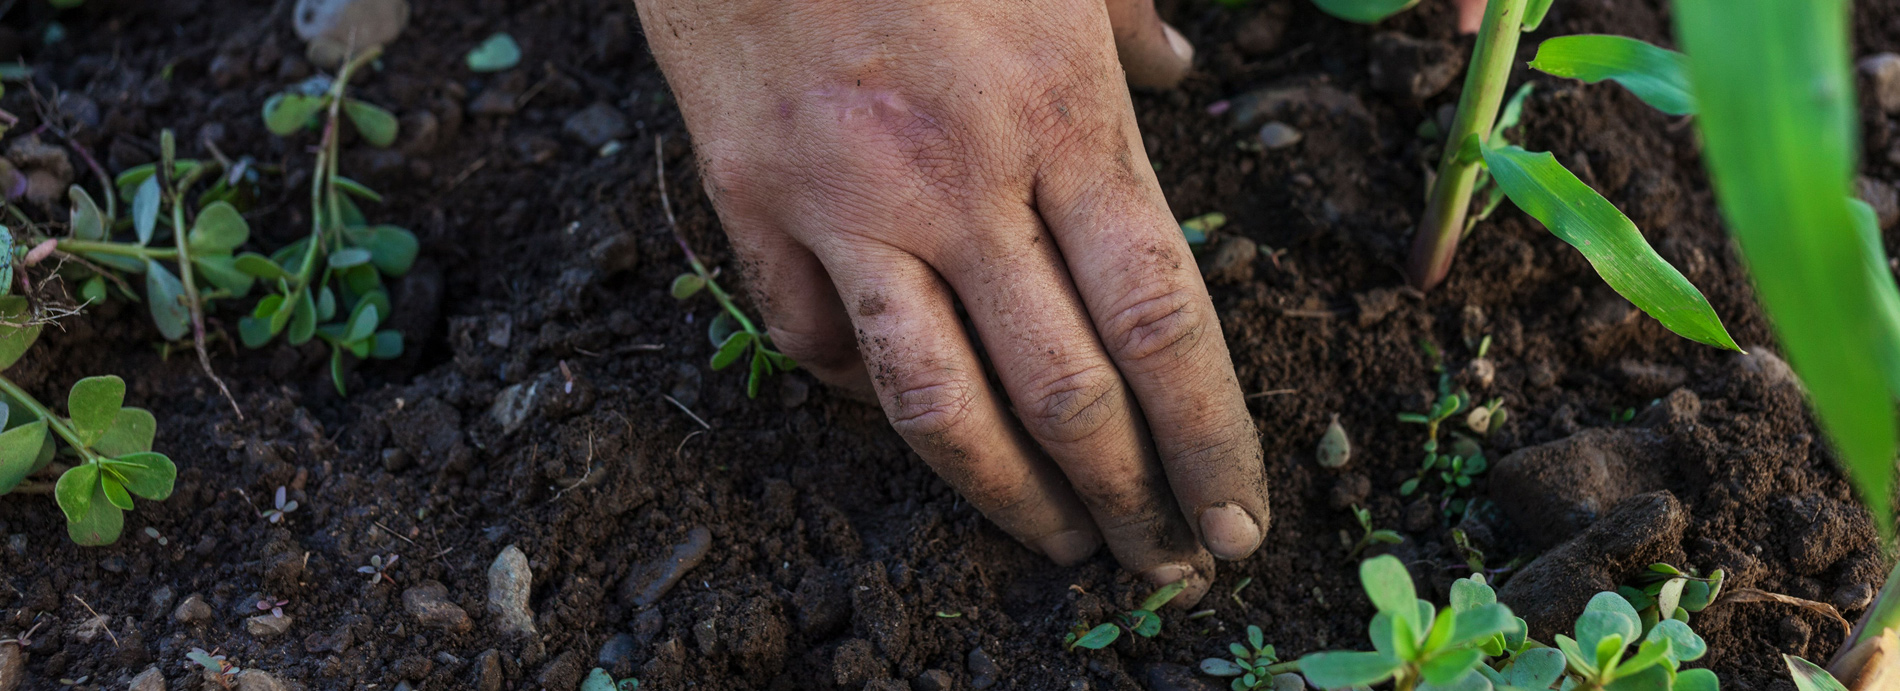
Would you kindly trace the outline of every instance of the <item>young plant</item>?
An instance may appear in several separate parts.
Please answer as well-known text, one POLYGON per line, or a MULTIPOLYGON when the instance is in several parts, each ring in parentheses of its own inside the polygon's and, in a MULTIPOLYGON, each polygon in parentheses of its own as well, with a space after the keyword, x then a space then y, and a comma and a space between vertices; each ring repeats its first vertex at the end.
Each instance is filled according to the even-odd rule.
POLYGON ((1366 549, 1374 544, 1399 544, 1404 540, 1397 532, 1387 529, 1374 529, 1369 510, 1354 504, 1351 508, 1363 534, 1354 545, 1348 556, 1348 560, 1355 559, 1366 549))
POLYGON ((1454 583, 1451 607, 1438 611, 1430 602, 1417 598, 1410 575, 1396 557, 1385 555, 1361 563, 1360 580, 1377 611, 1368 628, 1375 650, 1368 652, 1317 652, 1299 659, 1299 669, 1313 687, 1323 689, 1341 689, 1393 681, 1395 691, 1410 691, 1421 688, 1437 689, 1470 688, 1468 677, 1479 674, 1485 655, 1502 655, 1516 639, 1521 644, 1524 625, 1507 607, 1495 601, 1495 593, 1482 581, 1482 573, 1454 583))
POLYGON ((307 129, 321 128, 311 188, 312 229, 309 236, 268 256, 248 252, 236 258, 235 269, 262 281, 272 290, 238 326, 244 344, 256 349, 282 334, 291 345, 301 345, 315 336, 330 345, 330 374, 338 393, 345 393, 346 353, 357 360, 400 357, 404 346, 401 332, 378 328, 391 316, 391 304, 382 279, 406 274, 415 261, 419 245, 413 233, 392 225, 370 225, 354 199, 381 202, 381 194, 338 173, 342 123, 347 120, 368 143, 382 148, 394 143, 399 128, 395 116, 382 108, 346 95, 346 88, 357 70, 381 53, 374 48, 347 61, 332 81, 307 82, 305 87, 274 95, 264 106, 264 119, 271 132, 286 137, 307 129))
POLYGON ((1259 626, 1249 625, 1247 629, 1247 646, 1237 642, 1230 644, 1229 649, 1233 656, 1231 660, 1219 658, 1207 658, 1202 660, 1199 667, 1202 672, 1211 676, 1233 678, 1230 684, 1231 691, 1252 691, 1262 689, 1274 689, 1278 691, 1300 691, 1304 686, 1298 671, 1298 662, 1280 662, 1272 645, 1265 645, 1263 633, 1259 626))
POLYGON ((242 670, 228 661, 225 655, 215 655, 200 648, 195 647, 186 654, 188 660, 202 670, 206 677, 224 689, 232 689, 237 674, 242 670))
MULTIPOLYGON (((143 409, 123 406, 125 383, 116 376, 89 377, 76 382, 68 394, 68 416, 58 416, 1 373, 0 378, 0 453, 0 495, 12 492, 52 493, 68 521, 69 536, 75 543, 91 546, 115 543, 123 530, 123 511, 134 509, 133 496, 159 502, 171 496, 176 475, 175 465, 164 455, 150 451, 157 427, 154 415, 143 409), (30 477, 41 474, 58 476, 54 483, 28 482, 30 477)), ((36 340, 42 325, 33 321, 25 298, 17 295, 0 298, 0 372, 15 363, 36 340)))
POLYGON ((398 560, 400 555, 391 553, 386 560, 382 556, 376 555, 372 556, 368 565, 358 567, 357 572, 370 575, 369 584, 374 585, 380 580, 395 585, 394 580, 388 574, 398 560))
POLYGON ((745 389, 749 398, 756 398, 765 378, 779 372, 788 372, 797 367, 796 362, 771 347, 770 337, 751 320, 716 281, 716 272, 710 271, 698 257, 679 228, 667 195, 663 148, 664 138, 656 138, 655 151, 658 184, 662 205, 668 224, 692 271, 676 276, 669 289, 674 298, 683 301, 704 291, 712 295, 722 309, 709 325, 708 334, 715 350, 709 365, 714 371, 722 370, 744 359, 750 363, 745 389))
POLYGON ((611 674, 601 668, 593 668, 582 683, 578 691, 633 691, 638 689, 640 683, 638 679, 632 677, 616 681, 611 674))
POLYGON ((1698 659, 1707 652, 1706 643, 1683 622, 1673 619, 1662 620, 1644 632, 1639 614, 1626 599, 1616 593, 1600 592, 1592 599, 1575 623, 1575 638, 1560 634, 1554 639, 1567 664, 1568 672, 1576 682, 1575 688, 1587 691, 1648 688, 1687 691, 1716 691, 1718 682, 1714 673, 1706 669, 1680 670, 1681 663, 1698 659), (1627 650, 1632 646, 1638 646, 1634 652, 1627 650))
POLYGON ((1104 623, 1091 628, 1084 623, 1078 621, 1065 636, 1063 642, 1065 649, 1071 651, 1078 647, 1094 650, 1104 648, 1118 640, 1123 630, 1149 639, 1159 633, 1162 625, 1157 611, 1183 592, 1187 585, 1185 581, 1178 581, 1158 589, 1142 602, 1138 609, 1117 616, 1115 622, 1104 623))
POLYGON ((1715 569, 1706 577, 1700 577, 1693 568, 1686 571, 1665 563, 1655 563, 1638 579, 1642 587, 1622 586, 1617 590, 1638 612, 1645 632, 1662 619, 1673 619, 1687 623, 1692 613, 1700 612, 1719 597, 1725 578, 1723 570, 1715 569))
POLYGON ((274 507, 260 512, 260 517, 267 519, 272 524, 284 521, 288 513, 293 512, 297 509, 298 504, 295 500, 286 501, 287 492, 285 486, 279 486, 276 490, 274 497, 274 507))
POLYGON ((258 610, 269 612, 272 616, 281 618, 283 615, 283 607, 290 602, 287 600, 271 600, 267 598, 256 602, 255 605, 258 610))

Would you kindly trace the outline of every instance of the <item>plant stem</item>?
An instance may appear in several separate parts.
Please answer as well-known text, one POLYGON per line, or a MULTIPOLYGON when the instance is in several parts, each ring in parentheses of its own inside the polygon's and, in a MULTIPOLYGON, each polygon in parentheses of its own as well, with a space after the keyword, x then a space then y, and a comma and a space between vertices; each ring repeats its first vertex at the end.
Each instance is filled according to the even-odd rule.
POLYGON ((1270 674, 1296 673, 1301 671, 1299 660, 1292 660, 1275 664, 1268 666, 1267 671, 1270 674))
POLYGON ((1489 0, 1450 134, 1444 141, 1444 151, 1424 217, 1418 229, 1407 270, 1412 286, 1427 291, 1446 278, 1464 227, 1481 161, 1458 160, 1463 143, 1474 134, 1482 145, 1494 125, 1516 55, 1526 0, 1489 0))
POLYGON ((58 250, 71 254, 111 255, 131 257, 143 260, 156 260, 160 259, 175 260, 180 256, 177 249, 152 248, 129 243, 60 239, 55 246, 58 250))
POLYGON ((0 376, 0 391, 5 393, 36 417, 46 422, 49 428, 66 441, 68 445, 77 451, 87 463, 96 463, 99 457, 82 443, 72 428, 23 389, 4 376, 0 376))
POLYGON ((168 129, 163 134, 166 143, 160 167, 155 172, 161 183, 161 187, 171 206, 176 261, 191 321, 193 345, 203 372, 218 387, 240 421, 244 419, 243 411, 225 383, 212 367, 205 344, 206 336, 203 301, 196 287, 195 273, 189 246, 189 227, 186 223, 185 209, 186 201, 185 194, 211 166, 207 165, 197 166, 180 179, 170 179, 175 165, 172 159, 171 133, 168 129))
POLYGON ((664 212, 675 241, 682 250, 692 269, 705 283, 708 290, 722 307, 734 318, 745 332, 756 336, 763 335, 745 314, 738 308, 729 295, 716 281, 692 249, 680 230, 672 210, 667 192, 663 149, 664 135, 656 135, 655 148, 658 187, 664 212))

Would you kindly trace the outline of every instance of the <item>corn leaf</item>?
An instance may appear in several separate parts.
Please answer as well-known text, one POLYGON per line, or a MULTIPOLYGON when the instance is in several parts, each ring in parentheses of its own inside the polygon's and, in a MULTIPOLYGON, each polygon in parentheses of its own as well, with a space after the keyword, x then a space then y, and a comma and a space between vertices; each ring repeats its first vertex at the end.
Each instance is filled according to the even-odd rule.
POLYGON ((1313 0, 1315 5, 1328 14, 1340 19, 1359 23, 1372 24, 1411 7, 1419 0, 1313 0))
POLYGON ((1823 668, 1799 657, 1783 654, 1784 661, 1790 671, 1792 680, 1799 691, 1847 691, 1844 686, 1823 668))
POLYGON ((1528 0, 1521 25, 1524 32, 1534 31, 1540 26, 1552 4, 1552 0, 1528 0))
POLYGON ((1650 247, 1635 225, 1616 208, 1564 168, 1548 152, 1532 153, 1515 146, 1487 149, 1483 155, 1494 179, 1516 205, 1545 225, 1554 234, 1579 250, 1612 288, 1667 327, 1690 340, 1740 351, 1701 292, 1650 247))
POLYGON ((1857 232, 1866 249, 1869 280, 1881 321, 1885 343, 1881 353, 1886 360, 1883 364, 1890 389, 1896 398, 1900 398, 1900 290, 1896 286, 1883 245, 1876 212, 1869 204, 1853 198, 1849 203, 1857 232))
POLYGON ((1695 113, 1696 104, 1687 75, 1686 56, 1636 39, 1610 35, 1573 35, 1549 39, 1541 43, 1530 67, 1556 76, 1579 79, 1592 84, 1608 79, 1619 83, 1650 106, 1672 115, 1686 115, 1695 113))
POLYGON ((1759 297, 1795 370, 1799 373, 1823 427, 1883 534, 1891 535, 1895 442, 1894 401, 1884 364, 1894 360, 1875 294, 1868 288, 1868 249, 1856 236, 1848 202, 1860 140, 1847 41, 1848 3, 1843 0, 1682 0, 1673 5, 1700 112, 1697 120, 1718 202, 1747 263, 1759 297))

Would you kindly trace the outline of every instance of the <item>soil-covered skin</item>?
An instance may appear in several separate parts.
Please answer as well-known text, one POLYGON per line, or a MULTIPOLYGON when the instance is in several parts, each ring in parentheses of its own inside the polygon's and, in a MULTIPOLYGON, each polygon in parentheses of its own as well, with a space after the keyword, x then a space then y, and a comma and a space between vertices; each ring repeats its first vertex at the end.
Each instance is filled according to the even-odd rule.
MULTIPOLYGON (((740 373, 708 369, 710 300, 673 301, 666 286, 685 266, 661 215, 653 163, 659 134, 681 226, 710 264, 734 268, 693 169, 687 136, 624 0, 418 2, 411 26, 353 92, 402 116, 405 131, 396 149, 347 142, 343 171, 388 195, 366 213, 420 235, 423 261, 394 288, 407 357, 354 368, 348 399, 333 391, 320 345, 243 351, 215 341, 213 357, 245 413, 241 420, 186 355, 162 356, 142 306, 114 302, 52 330, 8 375, 49 403, 81 376, 118 373, 161 422, 157 446, 180 464, 178 491, 168 502, 139 502, 118 545, 76 548, 47 496, 0 498, 0 638, 32 629, 23 689, 116 688, 154 664, 174 689, 203 686, 184 654, 197 646, 304 688, 572 688, 596 664, 655 688, 1139 689, 1168 683, 1257 624, 1284 655, 1365 644, 1366 603, 1341 533, 1357 534, 1350 503, 1407 537, 1393 549, 1436 596, 1466 570, 1438 504, 1398 494, 1419 463, 1423 430, 1394 416, 1423 409, 1439 380, 1420 340, 1442 349, 1444 366, 1481 398, 1502 397, 1510 422, 1482 443, 1489 459, 1595 427, 1646 434, 1645 480, 1674 493, 1689 519, 1662 553, 1686 567, 1727 569, 1731 584, 1844 605, 1852 618, 1885 572, 1870 529, 1793 387, 1772 365, 1678 339, 1605 288, 1581 256, 1508 205, 1470 234, 1448 283, 1427 296, 1402 289, 1400 271, 1438 145, 1417 131, 1456 97, 1463 74, 1422 100, 1389 74, 1406 50, 1386 30, 1466 51, 1447 2, 1431 0, 1375 29, 1339 22, 1296 0, 1230 10, 1193 0, 1160 3, 1202 52, 1183 89, 1135 96, 1150 155, 1178 216, 1223 211, 1232 221, 1212 239, 1245 259, 1217 270, 1212 293, 1265 444, 1275 497, 1273 530, 1260 553, 1223 569, 1199 619, 1172 609, 1158 638, 1127 637, 1104 651, 1063 651, 1063 633, 1129 609, 1150 590, 1103 555, 1077 568, 1054 568, 1001 534, 929 472, 868 406, 831 395, 802 372, 779 378, 748 400, 740 373), (507 633, 489 603, 489 567, 509 544, 528 557, 533 633, 507 633), (526 57, 516 70, 477 76, 461 65, 465 51, 499 29, 513 33, 526 57), (625 115, 615 152, 583 143, 566 121, 597 103, 625 115), (1209 106, 1275 86, 1303 94, 1242 127, 1209 106), (1335 413, 1353 440, 1351 464, 1329 471, 1313 462, 1313 446, 1335 413), (1242 146, 1269 117, 1302 131, 1303 141, 1281 150, 1242 146), (286 633, 246 630, 262 599, 285 600, 286 633), (276 524, 256 512, 280 485, 300 507, 276 524), (1495 373, 1488 385, 1466 367, 1486 334, 1495 373), (395 554, 386 582, 357 572, 374 556, 395 554), (698 560, 669 591, 653 581, 698 560)), ((79 126, 74 137, 113 171, 152 160, 161 127, 177 131, 185 155, 252 156, 268 172, 249 217, 255 245, 274 249, 307 233, 311 134, 273 138, 257 117, 265 97, 312 74, 289 22, 287 2, 100 2, 57 16, 66 38, 47 45, 44 2, 10 4, 0 47, 36 65, 35 90, 79 126)), ((1556 156, 1630 215, 1660 251, 1705 292, 1739 342, 1772 353, 1771 336, 1720 225, 1691 129, 1610 85, 1591 86, 1519 72, 1536 83, 1517 140, 1556 156)), ((1721 603, 1695 617, 1726 689, 1787 689, 1780 653, 1827 659, 1843 637, 1835 620, 1786 605, 1721 603)), ((1669 44, 1668 14, 1657 0, 1563 0, 1521 50, 1527 60, 1540 37, 1600 31, 1669 44)), ((1553 538, 1482 511, 1463 525, 1496 569, 1553 538)), ((1856 55, 1895 48, 1895 6, 1863 3, 1856 55)), ((1888 120, 1866 106, 1868 175, 1893 180, 1888 120)), ((23 117, 12 138, 38 127, 33 93, 12 84, 0 106, 23 117)), ((214 313, 214 328, 234 332, 238 305, 214 313)))

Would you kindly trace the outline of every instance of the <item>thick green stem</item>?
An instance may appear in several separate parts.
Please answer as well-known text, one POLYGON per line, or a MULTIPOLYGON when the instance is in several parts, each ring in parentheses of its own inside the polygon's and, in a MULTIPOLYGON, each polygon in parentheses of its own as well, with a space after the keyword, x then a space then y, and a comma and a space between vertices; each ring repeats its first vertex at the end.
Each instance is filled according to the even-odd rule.
POLYGON ((1454 121, 1444 145, 1445 149, 1424 217, 1418 229, 1408 267, 1408 278, 1414 287, 1427 291, 1445 279, 1463 231, 1481 160, 1460 159, 1459 153, 1468 139, 1475 135, 1481 143, 1488 138, 1498 115, 1518 47, 1526 0, 1489 0, 1454 121))
POLYGON ((737 306, 729 294, 718 285, 709 271, 693 250, 680 230, 671 208, 666 188, 663 145, 665 139, 656 136, 655 151, 657 173, 656 178, 664 212, 675 239, 693 270, 705 283, 707 289, 726 312, 734 318, 744 331, 755 336, 764 335, 737 306))
POLYGON ((46 422, 49 428, 62 438, 87 462, 97 462, 98 456, 89 450, 71 427, 23 389, 4 376, 0 376, 0 391, 5 393, 37 418, 46 422))
POLYGON ((62 239, 56 242, 56 249, 71 254, 126 256, 143 260, 176 260, 179 254, 176 249, 154 248, 127 243, 62 239))

